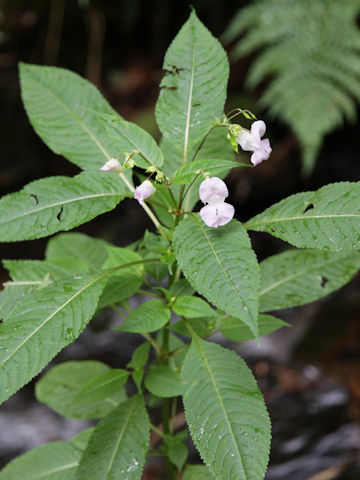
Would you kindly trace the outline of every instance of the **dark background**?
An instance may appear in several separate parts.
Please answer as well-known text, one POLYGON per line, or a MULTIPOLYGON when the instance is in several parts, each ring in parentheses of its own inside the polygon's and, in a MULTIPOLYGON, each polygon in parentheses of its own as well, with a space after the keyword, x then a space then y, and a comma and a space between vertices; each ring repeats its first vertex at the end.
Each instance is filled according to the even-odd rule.
MULTIPOLYGON (((19 189, 32 180, 53 175, 75 175, 79 169, 50 151, 34 133, 21 103, 17 66, 19 61, 65 67, 75 71, 97 85, 116 110, 128 120, 134 121, 159 138, 153 112, 159 90, 163 57, 167 47, 189 15, 190 9, 188 2, 164 0, 106 0, 102 1, 48 0, 1 0, 0 7, 0 187, 2 195, 19 189)), ((314 304, 282 312, 282 317, 294 325, 290 332, 280 332, 263 341, 260 349, 251 345, 242 350, 258 377, 269 406, 274 428, 272 463, 267 478, 273 480, 291 478, 295 480, 351 480, 360 477, 359 460, 360 435, 357 426, 360 416, 360 330, 359 325, 360 303, 360 278, 355 278, 347 287, 314 304), (316 478, 311 476, 324 471, 326 476, 316 478)), ((287 127, 270 118, 256 106, 262 88, 255 91, 244 90, 244 80, 252 57, 231 64, 228 109, 237 106, 250 109, 266 121, 273 150, 270 160, 253 169, 237 169, 229 175, 230 203, 235 205, 238 219, 245 220, 277 201, 291 194, 341 180, 360 180, 359 147, 360 125, 345 125, 326 138, 313 173, 305 179, 301 174, 301 157, 297 140, 287 127)), ((139 238, 146 228, 153 228, 136 201, 126 200, 112 212, 95 219, 77 230, 112 241, 118 245, 125 245, 139 238)), ((224 0, 194 0, 192 4, 200 18, 215 36, 220 36, 237 10, 251 2, 224 0)), ((111 363, 113 345, 104 341, 98 349, 91 331, 64 358, 90 358, 92 354, 111 363)), ((42 258, 47 238, 34 241, 0 245, 1 258, 42 258)), ((19 414, 29 404, 33 410, 33 393, 31 385, 5 406, 6 414, 16 422, 29 422, 19 414)), ((0 453, 4 452, 2 464, 31 444, 15 438, 17 432, 9 430, 7 435, 0 436, 0 453)), ((252 235, 253 244, 260 260, 283 249, 283 243, 264 234, 252 235)), ((54 424, 54 432, 39 438, 33 443, 60 438, 55 432, 58 426, 55 414, 47 421, 54 424)), ((149 471, 146 478, 161 478, 161 467, 157 476, 149 471)), ((7 280, 6 271, 0 270, 0 281, 7 280)), ((125 350, 124 357, 131 354, 131 345, 125 350)), ((24 430, 19 429, 19 436, 24 435, 24 430)), ((69 426, 68 435, 74 432, 69 426)))

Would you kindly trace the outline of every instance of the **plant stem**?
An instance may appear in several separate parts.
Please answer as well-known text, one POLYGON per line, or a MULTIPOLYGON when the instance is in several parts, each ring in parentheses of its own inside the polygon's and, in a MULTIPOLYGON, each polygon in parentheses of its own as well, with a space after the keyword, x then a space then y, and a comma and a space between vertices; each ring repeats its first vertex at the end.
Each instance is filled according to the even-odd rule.
POLYGON ((149 341, 159 356, 160 354, 161 356, 161 346, 152 338, 150 334, 146 333, 144 333, 140 334, 148 341, 149 341))
MULTIPOLYGON (((170 406, 170 398, 163 398, 162 415, 162 420, 163 430, 164 434, 169 434, 170 406)), ((169 351, 169 330, 166 328, 163 329, 162 354, 168 355, 169 351)), ((165 456, 165 460, 167 475, 168 480, 175 480, 174 471, 174 467, 167 456, 165 456)), ((168 365, 168 356, 163 358, 163 365, 168 365)))

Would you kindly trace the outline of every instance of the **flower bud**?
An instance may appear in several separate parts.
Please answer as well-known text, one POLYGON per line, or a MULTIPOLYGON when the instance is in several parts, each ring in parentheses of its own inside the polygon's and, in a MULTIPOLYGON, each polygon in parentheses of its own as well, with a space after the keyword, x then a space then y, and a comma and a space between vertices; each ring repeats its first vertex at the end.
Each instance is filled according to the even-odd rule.
POLYGON ((137 188, 136 186, 134 197, 140 204, 141 206, 144 202, 144 200, 156 192, 155 188, 149 180, 146 180, 140 184, 137 188))
POLYGON ((117 159, 114 157, 113 157, 100 168, 103 171, 121 172, 121 166, 117 159))

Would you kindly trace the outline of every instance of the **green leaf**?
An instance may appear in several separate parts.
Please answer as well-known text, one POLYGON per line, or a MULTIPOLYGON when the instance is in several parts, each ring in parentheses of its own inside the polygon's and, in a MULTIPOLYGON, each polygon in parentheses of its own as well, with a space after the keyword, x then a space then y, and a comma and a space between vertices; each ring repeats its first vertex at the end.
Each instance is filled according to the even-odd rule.
POLYGON ((183 397, 187 422, 194 442, 202 458, 215 478, 227 480, 258 480, 263 478, 267 466, 270 443, 270 422, 261 393, 251 372, 242 359, 233 352, 215 344, 209 343, 195 337, 184 361, 182 375, 186 385, 183 397))
POLYGON ((199 337, 203 337, 209 334, 209 331, 207 327, 207 318, 193 318, 185 321, 181 320, 175 323, 170 324, 169 327, 171 330, 176 332, 182 335, 190 337, 191 335, 187 327, 187 323, 191 325, 191 327, 196 333, 199 337))
POLYGON ((235 220, 224 226, 217 229, 207 227, 197 214, 190 216, 182 221, 174 232, 174 249, 179 264, 185 276, 195 289, 210 302, 227 313, 242 319, 257 336, 258 292, 260 288, 260 281, 259 268, 247 234, 241 223, 235 220))
POLYGON ((32 182, 25 187, 21 191, 4 196, 0 201, 0 241, 18 241, 45 237, 62 230, 69 230, 90 220, 96 216, 111 210, 122 200, 127 196, 133 195, 117 175, 107 172, 84 172, 72 178, 64 177, 51 177, 32 182))
POLYGON ((187 447, 184 443, 180 442, 170 445, 167 449, 167 453, 170 461, 176 466, 179 471, 181 471, 185 463, 188 456, 188 451, 187 447))
POLYGON ((77 473, 77 480, 102 480, 106 479, 119 480, 140 480, 149 444, 149 421, 142 395, 135 395, 115 409, 99 422, 82 457, 77 473))
POLYGON ((13 281, 4 283, 4 288, 0 295, 0 318, 8 322, 11 317, 13 311, 17 305, 26 295, 30 295, 32 291, 43 288, 55 280, 66 277, 67 273, 61 268, 48 262, 33 260, 3 260, 4 267, 8 269, 13 281))
POLYGON ((175 397, 182 394, 184 386, 181 377, 171 368, 167 366, 163 365, 153 367, 148 374, 145 379, 145 385, 148 390, 153 394, 159 397, 175 397))
POLYGON ((121 326, 115 329, 128 332, 140 333, 153 332, 163 327, 170 320, 171 312, 165 303, 159 300, 149 300, 132 311, 126 320, 121 326))
POLYGON ((172 295, 176 297, 184 295, 190 296, 194 294, 194 289, 184 277, 176 282, 171 286, 169 291, 172 295))
POLYGON ((7 322, 0 324, 0 383, 2 387, 0 394, 0 402, 4 401, 41 371, 58 352, 68 344, 73 342, 85 327, 96 309, 97 301, 105 283, 105 275, 102 273, 95 276, 86 275, 58 281, 23 298, 13 310, 7 322))
POLYGON ((262 287, 260 294, 260 311, 269 311, 306 304, 323 297, 347 283, 357 272, 360 268, 360 253, 332 252, 313 250, 290 250, 268 258, 260 264, 262 287))
POLYGON ((165 138, 181 146, 180 157, 186 162, 188 155, 189 144, 204 135, 210 127, 212 122, 223 113, 229 69, 227 55, 220 44, 199 20, 193 11, 189 18, 171 44, 165 56, 163 67, 166 73, 160 85, 161 90, 156 107, 156 118, 160 129, 165 138))
MULTIPOLYGON (((250 340, 256 338, 254 334, 246 324, 239 319, 234 317, 229 317, 224 320, 221 324, 220 330, 223 335, 227 338, 231 340, 238 341, 245 341, 250 340)), ((270 315, 263 315, 259 315, 258 323, 259 331, 259 337, 266 335, 280 328, 285 326, 289 327, 289 324, 277 318, 270 315)))
POLYGON ((93 378, 83 385, 73 399, 73 405, 87 405, 104 400, 110 397, 124 386, 128 378, 129 374, 126 370, 120 369, 112 369, 93 378))
POLYGON ((29 119, 37 133, 54 152, 60 154, 83 169, 98 169, 116 153, 116 145, 106 133, 102 122, 99 117, 99 113, 114 115, 119 117, 93 85, 73 72, 60 68, 39 66, 19 63, 22 97, 29 119))
POLYGON ((314 192, 305 192, 293 195, 270 207, 262 213, 247 222, 246 229, 267 232, 299 248, 312 248, 337 251, 356 249, 360 249, 360 183, 342 182, 325 186, 314 192))
MULTIPOLYGON (((112 304, 119 303, 135 294, 136 292, 141 286, 143 282, 144 270, 144 265, 140 263, 135 265, 129 266, 114 272, 106 285, 99 300, 98 307, 98 311, 107 306, 112 304)), ((110 269, 114 267, 134 262, 139 262, 143 259, 139 254, 128 249, 106 245, 107 259, 103 265, 103 269, 110 269)))
POLYGON ((11 461, 0 473, 0 480, 45 480, 75 480, 75 473, 79 463, 82 452, 69 443, 63 442, 52 442, 47 444, 43 445, 20 456, 11 461))
POLYGON ((148 360, 149 355, 151 346, 149 342, 145 342, 140 345, 140 346, 136 348, 132 356, 131 360, 127 365, 128 368, 140 369, 144 367, 148 360))
POLYGON ((162 152, 151 135, 140 127, 133 123, 120 119, 118 115, 114 116, 105 115, 107 116, 101 116, 105 129, 108 135, 114 143, 116 149, 114 150, 113 155, 130 154, 136 150, 140 153, 135 155, 132 158, 139 167, 146 169, 151 166, 161 167, 164 159, 162 152))
POLYGON ((192 318, 196 318, 210 316, 217 314, 210 306, 207 302, 200 298, 192 296, 179 296, 172 307, 174 312, 179 315, 185 317, 192 318))
POLYGON ((186 469, 184 473, 183 480, 214 480, 214 478, 210 473, 207 467, 200 465, 187 465, 186 469))
POLYGON ((88 443, 89 439, 92 434, 94 430, 94 428, 87 428, 78 434, 70 440, 71 444, 75 446, 78 449, 82 451, 85 450, 86 447, 88 443))
POLYGON ((201 174, 201 179, 203 179, 203 173, 207 175, 215 176, 218 174, 236 167, 241 166, 251 166, 247 164, 241 164, 235 160, 215 159, 197 159, 192 162, 187 164, 176 171, 172 180, 173 184, 188 184, 194 179, 197 174, 201 174))
MULTIPOLYGON (((75 260, 79 262, 83 265, 83 270, 78 270, 74 273, 81 271, 86 271, 94 269, 100 269, 104 263, 108 256, 105 248, 106 244, 103 240, 91 237, 81 233, 72 233, 59 234, 49 240, 46 249, 46 259, 61 266, 68 268, 71 267, 71 263, 75 260)), ((78 266, 80 264, 76 262, 78 266)))
POLYGON ((106 415, 115 407, 126 399, 123 391, 110 394, 105 398, 86 405, 80 405, 74 402, 75 399, 84 386, 100 375, 108 373, 111 369, 106 364, 96 361, 70 361, 61 364, 52 368, 37 382, 35 391, 38 401, 44 403, 61 415, 70 418, 100 418, 106 415))

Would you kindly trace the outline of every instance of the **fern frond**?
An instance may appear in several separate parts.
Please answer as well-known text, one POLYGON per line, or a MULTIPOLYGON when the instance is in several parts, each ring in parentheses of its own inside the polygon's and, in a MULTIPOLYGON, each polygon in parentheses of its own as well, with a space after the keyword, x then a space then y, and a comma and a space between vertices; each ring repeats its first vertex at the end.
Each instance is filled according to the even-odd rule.
POLYGON ((360 32, 356 23, 357 17, 360 12, 360 0, 348 0, 340 2, 328 0, 292 0, 258 0, 238 12, 229 26, 223 37, 225 42, 230 42, 242 35, 233 48, 232 53, 233 57, 238 58, 256 51, 258 54, 248 75, 247 84, 252 88, 270 77, 270 81, 260 100, 260 104, 272 114, 288 124, 298 137, 303 150, 305 172, 310 172, 325 135, 343 124, 344 120, 352 121, 356 119, 357 104, 360 103, 360 32))

